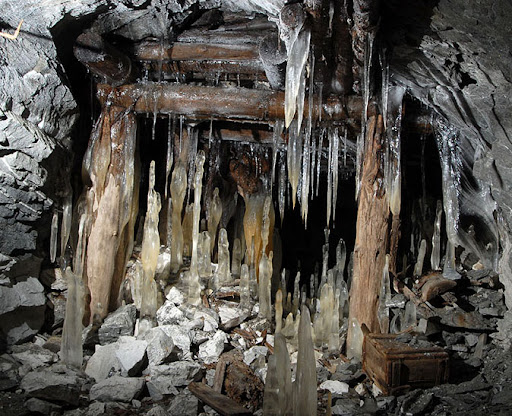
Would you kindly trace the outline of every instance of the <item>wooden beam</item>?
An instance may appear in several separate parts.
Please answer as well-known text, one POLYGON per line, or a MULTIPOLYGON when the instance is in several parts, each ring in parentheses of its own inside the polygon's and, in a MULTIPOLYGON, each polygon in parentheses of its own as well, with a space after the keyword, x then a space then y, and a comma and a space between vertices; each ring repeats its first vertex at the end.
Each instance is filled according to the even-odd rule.
POLYGON ((103 40, 100 34, 89 31, 81 34, 77 39, 73 50, 76 58, 83 64, 93 73, 103 79, 108 83, 114 86, 118 86, 128 82, 134 80, 136 75, 134 67, 129 58, 114 47, 103 40))
MULTIPOLYGON (((279 91, 239 88, 224 88, 186 85, 182 84, 158 83, 134 84, 113 88, 107 85, 98 85, 98 98, 103 105, 108 99, 109 104, 131 109, 137 113, 168 113, 181 114, 194 119, 211 119, 258 120, 269 122, 284 118, 284 92, 279 91)), ((362 110, 362 98, 357 96, 339 97, 331 96, 324 99, 321 110, 322 121, 340 121, 354 125, 358 124, 362 110)), ((313 105, 313 119, 317 120, 320 115, 319 106, 313 105)), ((304 108, 306 118, 308 109, 307 99, 304 108)), ((320 102, 315 96, 314 103, 320 102)))
MULTIPOLYGON (((356 227, 356 236, 354 252, 354 268, 353 279, 350 296, 349 320, 355 318, 360 325, 366 324, 372 333, 379 333, 380 329, 377 314, 381 285, 382 273, 388 248, 389 204, 385 194, 382 178, 380 155, 383 132, 382 115, 370 117, 367 126, 366 149, 362 171, 356 227)), ((346 339, 351 339, 350 333, 346 339)), ((352 331, 351 326, 348 331, 352 331)))
POLYGON ((205 384, 197 382, 193 382, 189 384, 188 389, 203 402, 212 408, 220 414, 224 416, 246 416, 253 415, 251 411, 241 406, 228 397, 214 390, 205 384))

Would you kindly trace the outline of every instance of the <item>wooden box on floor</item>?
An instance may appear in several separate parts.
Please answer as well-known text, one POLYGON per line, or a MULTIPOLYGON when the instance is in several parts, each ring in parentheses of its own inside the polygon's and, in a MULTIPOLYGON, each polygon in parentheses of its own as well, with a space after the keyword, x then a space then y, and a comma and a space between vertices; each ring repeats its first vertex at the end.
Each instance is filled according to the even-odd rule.
POLYGON ((447 382, 448 378, 448 353, 441 348, 436 346, 426 347, 416 347, 396 340, 397 335, 389 334, 377 334, 369 333, 366 329, 363 345, 362 358, 363 370, 382 391, 385 395, 392 395, 408 389, 426 388, 447 382))

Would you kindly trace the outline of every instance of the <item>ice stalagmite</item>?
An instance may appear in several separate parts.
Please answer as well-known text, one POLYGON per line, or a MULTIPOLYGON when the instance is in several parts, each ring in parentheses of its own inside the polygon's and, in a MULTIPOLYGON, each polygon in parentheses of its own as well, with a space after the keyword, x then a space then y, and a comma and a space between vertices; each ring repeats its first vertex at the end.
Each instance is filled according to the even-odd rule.
POLYGON ((62 336, 61 349, 62 360, 67 364, 81 369, 83 360, 82 337, 82 321, 84 310, 84 303, 85 289, 82 276, 73 273, 69 267, 65 270, 65 274, 68 286, 66 306, 65 316, 62 336))
POLYGON ((443 270, 443 277, 453 280, 457 280, 461 277, 456 270, 455 255, 455 246, 448 238, 446 245, 446 249, 445 260, 443 270))
POLYGON ((347 340, 347 358, 354 358, 360 361, 362 354, 362 348, 364 337, 364 335, 360 325, 356 318, 351 318, 349 325, 352 330, 347 333, 351 336, 347 340))
POLYGON ((432 270, 440 270, 440 265, 441 253, 440 255, 441 247, 441 229, 442 211, 443 207, 442 206, 442 202, 438 199, 436 209, 436 215, 434 225, 434 230, 432 238, 431 266, 432 270))
POLYGON ((295 206, 299 181, 300 172, 302 155, 302 148, 303 144, 301 135, 298 133, 294 127, 296 121, 294 121, 292 126, 289 131, 288 147, 287 152, 287 159, 288 177, 292 190, 292 205, 293 209, 295 206))
POLYGON ((423 267, 424 260, 426 252, 426 240, 422 239, 418 253, 417 260, 417 261, 414 268, 414 273, 413 271, 414 276, 420 276, 422 275, 423 267))
POLYGON ((218 268, 216 274, 216 288, 219 288, 224 285, 231 281, 230 263, 229 244, 228 240, 227 231, 222 227, 219 232, 218 251, 218 268))
POLYGON ((199 266, 198 264, 199 275, 201 278, 205 278, 211 276, 212 272, 211 259, 210 251, 211 243, 210 235, 208 231, 203 231, 200 235, 199 266))
POLYGON ((300 272, 297 272, 297 274, 294 281, 294 287, 293 296, 292 311, 295 316, 296 315, 299 307, 300 286, 300 272))
POLYGON ((317 414, 317 386, 316 367, 314 353, 314 348, 311 333, 311 322, 309 310, 306 306, 302 306, 301 310, 298 337, 298 346, 297 369, 294 387, 295 392, 294 409, 293 414, 299 416, 313 416, 317 414))
POLYGON ((192 254, 192 239, 193 217, 193 212, 194 204, 192 203, 185 206, 185 212, 182 223, 183 237, 183 255, 189 258, 192 254))
POLYGON ((222 204, 221 200, 219 196, 219 189, 215 187, 212 199, 210 204, 208 226, 208 231, 210 235, 211 241, 211 254, 213 254, 214 245, 215 245, 217 231, 222 214, 222 204))
POLYGON ((58 242, 58 232, 59 220, 59 216, 57 211, 56 210, 53 214, 51 225, 50 248, 50 260, 52 263, 55 262, 57 250, 58 242))
POLYGON ((341 282, 344 282, 344 275, 346 259, 346 246, 344 241, 341 237, 336 248, 336 267, 335 286, 340 288, 341 282))
POLYGON ((197 153, 195 174, 193 183, 194 189, 194 199, 192 231, 192 255, 188 279, 189 287, 188 301, 190 304, 197 305, 200 303, 200 294, 201 290, 198 271, 198 251, 199 229, 201 206, 201 202, 202 182, 205 158, 204 150, 197 153))
POLYGON ((155 163, 153 160, 150 165, 149 180, 149 186, 147 200, 147 208, 144 225, 144 230, 141 253, 141 259, 143 271, 142 300, 140 312, 141 317, 155 317, 157 309, 157 287, 154 279, 160 250, 160 238, 158 228, 159 215, 161 207, 160 195, 154 190, 155 182, 155 163))
POLYGON ((406 330, 410 328, 415 329, 417 324, 417 309, 415 304, 411 301, 409 301, 406 305, 404 317, 404 321, 402 325, 402 331, 406 330))
POLYGON ((269 355, 267 366, 267 373, 265 381, 265 385, 263 399, 263 416, 273 416, 282 414, 278 410, 280 406, 279 399, 279 389, 278 378, 277 365, 276 354, 269 355))
POLYGON ((391 299, 391 288, 389 270, 389 260, 390 256, 387 255, 382 275, 381 288, 379 298, 379 302, 377 314, 381 332, 384 334, 389 333, 389 309, 388 305, 391 299))
POLYGON ((271 319, 271 288, 272 268, 272 264, 273 252, 270 252, 268 257, 265 252, 262 254, 259 265, 259 300, 260 306, 259 315, 267 319, 271 319))
POLYGON ((183 248, 183 233, 181 217, 184 198, 187 185, 186 183, 187 179, 186 170, 182 163, 178 162, 174 169, 172 174, 170 187, 172 203, 172 237, 170 250, 171 252, 171 270, 174 274, 178 271, 182 264, 183 248))
POLYGON ((276 334, 281 332, 282 327, 283 307, 283 293, 281 289, 278 289, 276 293, 275 304, 275 322, 276 320, 275 332, 276 334))
MULTIPOLYGON (((304 26, 291 46, 288 55, 285 84, 285 127, 289 128, 297 110, 298 102, 301 101, 303 109, 304 96, 300 97, 299 92, 304 75, 303 72, 309 55, 311 32, 309 28, 304 26)), ((296 128, 301 128, 300 123, 296 128)), ((302 115, 298 116, 302 119, 302 115)))
POLYGON ((240 282, 240 306, 244 308, 248 308, 250 304, 250 298, 249 275, 249 268, 247 264, 243 264, 241 267, 240 282))
POLYGON ((340 306, 340 291, 338 288, 335 293, 332 314, 330 320, 331 325, 330 330, 328 342, 328 350, 335 353, 339 352, 340 348, 341 348, 339 332, 340 330, 339 310, 340 306))
POLYGON ((262 216, 263 214, 262 221, 261 237, 262 243, 262 253, 266 253, 267 249, 267 246, 269 242, 270 222, 270 209, 272 202, 271 196, 266 196, 263 207, 262 216))
POLYGON ((239 277, 240 275, 241 270, 242 252, 241 241, 238 237, 234 240, 232 254, 231 272, 233 276, 239 277))
POLYGON ((279 389, 278 394, 278 403, 279 415, 285 416, 289 416, 293 415, 293 391, 291 377, 291 365, 285 337, 279 333, 275 335, 275 343, 274 354, 276 358, 277 381, 279 389))

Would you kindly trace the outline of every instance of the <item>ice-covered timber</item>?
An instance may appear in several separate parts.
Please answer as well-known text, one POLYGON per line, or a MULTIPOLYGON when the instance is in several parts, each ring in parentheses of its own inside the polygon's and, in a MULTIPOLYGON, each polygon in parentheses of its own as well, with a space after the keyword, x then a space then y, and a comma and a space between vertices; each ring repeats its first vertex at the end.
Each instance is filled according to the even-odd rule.
MULTIPOLYGON (((176 84, 146 83, 126 85, 115 88, 104 84, 98 85, 98 98, 103 104, 107 101, 112 105, 124 108, 130 108, 137 113, 174 113, 193 117, 197 119, 206 118, 273 121, 284 118, 284 92, 280 91, 261 90, 242 88, 225 88, 176 84)), ((355 96, 339 97, 332 96, 322 99, 321 120, 344 121, 355 125, 360 118, 362 102, 362 98, 355 96)), ((320 111, 317 106, 313 106, 313 118, 318 120, 320 111)), ((307 99, 304 108, 309 109, 307 99)), ((315 97, 313 102, 318 102, 319 98, 315 97)))

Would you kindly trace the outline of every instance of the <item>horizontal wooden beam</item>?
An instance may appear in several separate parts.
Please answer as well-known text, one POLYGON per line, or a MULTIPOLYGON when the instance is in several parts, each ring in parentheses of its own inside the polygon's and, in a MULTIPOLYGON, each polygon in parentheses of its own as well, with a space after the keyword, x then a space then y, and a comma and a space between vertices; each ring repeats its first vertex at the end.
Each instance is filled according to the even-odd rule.
MULTIPOLYGON (((267 122, 272 122, 279 119, 284 119, 284 92, 278 91, 241 88, 227 88, 200 86, 170 83, 145 83, 120 86, 116 88, 103 84, 98 86, 98 98, 103 104, 107 101, 113 105, 131 109, 138 113, 150 113, 179 114, 195 119, 206 119, 257 120, 267 122)), ((359 123, 362 110, 362 98, 357 96, 339 97, 330 96, 325 98, 320 107, 318 96, 313 101, 312 114, 314 120, 331 121, 343 122, 355 125, 359 123)), ((307 99, 304 108, 304 116, 307 117, 309 106, 307 99)))

